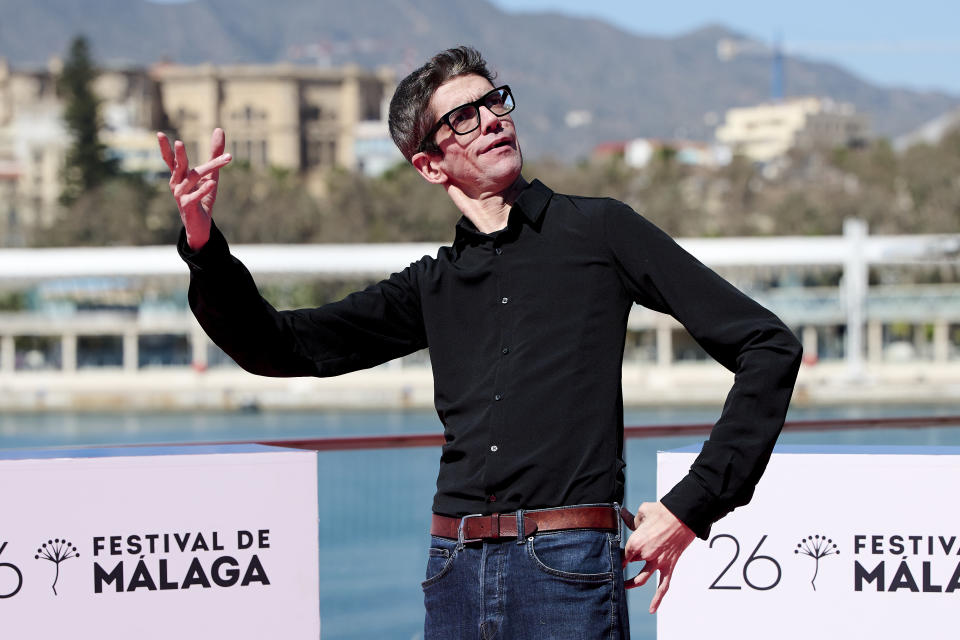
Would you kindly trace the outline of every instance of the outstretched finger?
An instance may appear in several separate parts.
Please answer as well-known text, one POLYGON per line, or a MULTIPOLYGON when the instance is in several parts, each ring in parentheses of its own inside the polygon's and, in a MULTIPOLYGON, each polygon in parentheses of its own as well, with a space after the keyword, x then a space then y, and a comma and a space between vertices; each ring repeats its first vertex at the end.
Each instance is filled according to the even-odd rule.
POLYGON ((214 159, 188 171, 181 181, 173 186, 174 195, 179 198, 186 194, 191 193, 196 185, 207 178, 207 181, 213 183, 213 190, 215 190, 217 185, 217 180, 207 176, 210 174, 214 174, 223 166, 229 163, 232 159, 231 154, 224 154, 214 159))
MULTIPOLYGON (((211 147, 210 161, 223 154, 225 149, 225 136, 224 131, 218 127, 212 132, 210 145, 211 147)), ((219 168, 214 170, 212 177, 214 181, 217 181, 219 177, 219 168)))
POLYGON ((194 191, 182 197, 179 202, 180 206, 185 210, 189 210, 194 203, 202 200, 202 198, 212 192, 216 185, 213 181, 205 181, 194 191))
POLYGON ((178 183, 182 181, 189 167, 187 156, 184 143, 178 139, 174 144, 175 160, 175 168, 173 177, 173 181, 178 183))
POLYGON ((218 170, 227 164, 232 160, 231 154, 227 153, 213 158, 207 162, 194 168, 191 173, 195 172, 197 176, 202 177, 210 173, 218 170))
POLYGON ((225 147, 225 136, 224 131, 218 127, 212 131, 210 147, 211 147, 210 159, 212 159, 223 154, 225 147))
POLYGON ((668 591, 671 579, 671 573, 661 573, 661 579, 650 605, 649 613, 655 613, 657 610, 666 592, 668 591))
POLYGON ((175 172, 175 163, 174 152, 169 139, 163 132, 157 132, 158 141, 162 157, 172 174, 175 172))
POLYGON ((656 564, 648 560, 637 575, 624 581, 624 588, 629 589, 639 587, 645 584, 649 579, 657 570, 656 564))

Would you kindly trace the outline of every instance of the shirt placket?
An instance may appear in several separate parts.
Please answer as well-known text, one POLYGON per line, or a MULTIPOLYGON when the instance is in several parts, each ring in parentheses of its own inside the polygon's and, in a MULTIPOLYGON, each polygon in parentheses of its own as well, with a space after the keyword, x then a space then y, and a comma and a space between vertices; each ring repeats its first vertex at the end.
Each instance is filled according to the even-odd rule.
POLYGON ((507 359, 511 356, 510 337, 510 320, 516 300, 511 289, 509 271, 507 267, 509 255, 504 243, 505 234, 500 234, 493 242, 493 271, 495 275, 496 289, 495 311, 494 315, 497 326, 498 341, 496 348, 498 352, 494 354, 494 370, 490 417, 487 441, 485 472, 485 488, 487 492, 487 504, 490 512, 496 511, 495 504, 498 499, 495 489, 502 474, 504 457, 512 454, 504 448, 508 444, 505 440, 508 411, 512 389, 507 374, 507 359))

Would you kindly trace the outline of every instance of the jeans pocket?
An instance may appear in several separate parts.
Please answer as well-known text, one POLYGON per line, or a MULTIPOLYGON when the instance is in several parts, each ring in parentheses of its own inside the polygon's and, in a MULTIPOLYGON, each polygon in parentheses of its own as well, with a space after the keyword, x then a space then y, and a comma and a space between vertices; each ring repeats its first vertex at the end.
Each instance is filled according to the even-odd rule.
POLYGON ((420 585, 425 588, 439 581, 450 571, 455 555, 455 541, 439 540, 433 537, 431 546, 428 551, 428 556, 425 579, 420 585))
POLYGON ((552 576, 569 580, 592 583, 611 582, 615 579, 615 559, 611 552, 615 544, 613 536, 605 532, 593 530, 571 530, 562 532, 539 534, 531 537, 527 542, 527 550, 530 557, 539 570, 552 576))

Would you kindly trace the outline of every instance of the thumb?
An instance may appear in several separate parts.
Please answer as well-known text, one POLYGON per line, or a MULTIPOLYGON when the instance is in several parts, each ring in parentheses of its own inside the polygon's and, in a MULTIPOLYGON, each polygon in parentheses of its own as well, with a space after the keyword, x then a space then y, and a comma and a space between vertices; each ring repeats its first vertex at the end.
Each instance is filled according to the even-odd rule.
POLYGON ((647 516, 647 512, 649 507, 649 503, 645 502, 640 504, 634 518, 634 523, 635 527, 639 527, 646 518, 647 516))

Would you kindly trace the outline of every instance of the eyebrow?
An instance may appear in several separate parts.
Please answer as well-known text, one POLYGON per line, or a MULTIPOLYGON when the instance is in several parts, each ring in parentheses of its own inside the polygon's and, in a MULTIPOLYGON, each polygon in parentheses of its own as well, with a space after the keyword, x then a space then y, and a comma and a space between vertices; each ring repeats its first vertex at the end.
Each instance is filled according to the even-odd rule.
POLYGON ((452 106, 438 113, 437 117, 441 117, 444 115, 465 105, 467 105, 479 99, 483 94, 470 100, 466 100, 462 102, 457 102, 452 106))
POLYGON ((497 89, 497 87, 492 87, 476 95, 472 98, 456 104, 450 108, 440 113, 440 116, 444 115, 462 106, 467 105, 476 101, 497 89))

